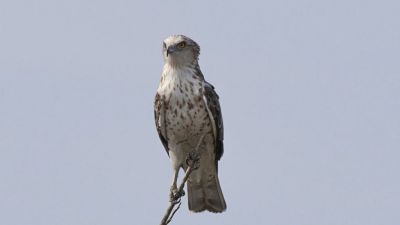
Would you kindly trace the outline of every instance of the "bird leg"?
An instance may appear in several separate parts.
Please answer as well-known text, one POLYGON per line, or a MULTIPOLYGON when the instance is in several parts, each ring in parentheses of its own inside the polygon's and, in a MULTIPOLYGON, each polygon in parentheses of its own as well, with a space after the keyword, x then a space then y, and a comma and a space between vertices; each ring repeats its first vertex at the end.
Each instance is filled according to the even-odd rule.
MULTIPOLYGON (((199 149, 200 145, 203 142, 204 134, 200 139, 194 151, 190 152, 187 157, 185 163, 186 161, 186 166, 184 167, 187 167, 186 172, 187 176, 186 174, 184 180, 185 183, 188 178, 188 173, 189 175, 191 171, 198 169, 200 165, 200 157, 198 149, 199 149)), ((178 189, 177 184, 177 180, 179 173, 180 166, 178 167, 174 167, 174 171, 173 182, 170 189, 170 202, 174 203, 178 203, 180 202, 180 198, 185 195, 185 193, 182 185, 182 188, 178 189)))
POLYGON ((180 202, 180 198, 185 195, 185 192, 182 190, 180 193, 178 190, 177 184, 177 180, 179 173, 179 168, 180 170, 179 166, 176 170, 175 168, 174 171, 173 182, 170 189, 170 202, 178 203, 180 202))

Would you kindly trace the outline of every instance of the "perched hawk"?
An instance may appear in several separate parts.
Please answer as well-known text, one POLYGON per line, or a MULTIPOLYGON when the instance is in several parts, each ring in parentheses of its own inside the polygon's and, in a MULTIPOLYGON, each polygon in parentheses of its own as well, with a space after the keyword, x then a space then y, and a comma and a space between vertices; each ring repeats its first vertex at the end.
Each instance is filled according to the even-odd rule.
POLYGON ((177 194, 177 179, 180 168, 187 169, 186 160, 187 156, 199 145, 198 149, 200 158, 199 168, 191 173, 187 185, 189 209, 195 212, 200 212, 206 210, 213 212, 222 212, 227 208, 218 179, 218 163, 223 153, 223 125, 221 111, 217 94, 212 85, 205 81, 198 63, 198 57, 200 53, 200 46, 188 37, 181 35, 173 35, 164 40, 163 47, 164 65, 161 79, 155 99, 155 122, 159 136, 171 160, 174 173, 171 189, 171 195, 177 194))

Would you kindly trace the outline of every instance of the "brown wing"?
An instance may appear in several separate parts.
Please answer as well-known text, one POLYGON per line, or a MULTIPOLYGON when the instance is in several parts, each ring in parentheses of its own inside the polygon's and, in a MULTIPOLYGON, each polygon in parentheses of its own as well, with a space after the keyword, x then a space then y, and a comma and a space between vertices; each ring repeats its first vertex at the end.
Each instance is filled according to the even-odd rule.
POLYGON ((216 160, 220 160, 222 156, 224 151, 223 142, 224 137, 223 130, 223 122, 221 110, 219 102, 219 97, 214 88, 212 85, 205 81, 204 92, 204 97, 206 98, 207 106, 209 110, 212 115, 216 128, 216 146, 215 150, 216 154, 216 160))
POLYGON ((165 130, 165 126, 164 121, 165 123, 164 116, 164 106, 163 101, 160 95, 157 93, 155 97, 154 108, 155 123, 156 125, 157 131, 159 135, 159 137, 168 155, 169 155, 169 152, 167 139, 164 135, 165 135, 165 131, 164 134, 163 134, 163 130, 165 130))

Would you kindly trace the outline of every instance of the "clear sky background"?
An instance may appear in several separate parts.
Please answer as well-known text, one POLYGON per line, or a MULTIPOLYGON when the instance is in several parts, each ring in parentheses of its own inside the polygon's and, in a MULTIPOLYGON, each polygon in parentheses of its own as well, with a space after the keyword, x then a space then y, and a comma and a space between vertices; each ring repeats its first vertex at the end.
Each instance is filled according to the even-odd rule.
POLYGON ((199 225, 203 224, 340 225, 400 225, 400 3, 396 1, 348 0, 330 1, 308 0, 257 1, 148 1, 116 0, 112 1, 76 0, 1 0, 0 5, 0 225, 145 225, 158 224, 167 206, 172 173, 170 163, 155 130, 153 114, 153 101, 163 65, 161 51, 163 39, 172 34, 184 34, 196 40, 201 46, 200 65, 207 80, 215 85, 220 96, 225 126, 225 153, 219 167, 220 181, 229 207, 225 213, 216 215, 209 213, 194 214, 187 210, 187 198, 171 224, 199 225))

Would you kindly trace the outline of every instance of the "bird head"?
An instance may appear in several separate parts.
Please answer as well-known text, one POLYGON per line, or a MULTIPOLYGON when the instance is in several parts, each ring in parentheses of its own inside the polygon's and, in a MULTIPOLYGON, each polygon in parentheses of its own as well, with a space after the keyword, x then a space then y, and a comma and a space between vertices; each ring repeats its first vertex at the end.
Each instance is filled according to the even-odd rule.
POLYGON ((200 51, 200 47, 196 42, 189 38, 183 35, 172 35, 164 40, 163 45, 163 51, 164 61, 169 64, 176 67, 187 66, 197 62, 200 51))

